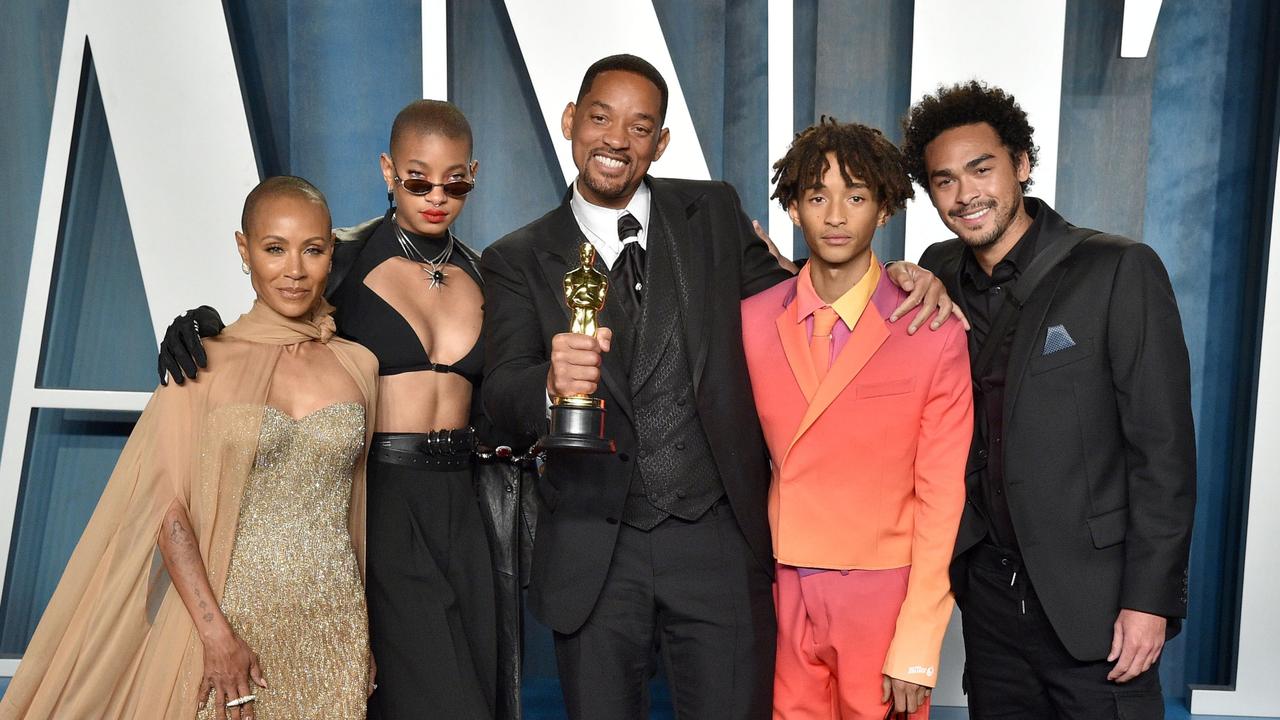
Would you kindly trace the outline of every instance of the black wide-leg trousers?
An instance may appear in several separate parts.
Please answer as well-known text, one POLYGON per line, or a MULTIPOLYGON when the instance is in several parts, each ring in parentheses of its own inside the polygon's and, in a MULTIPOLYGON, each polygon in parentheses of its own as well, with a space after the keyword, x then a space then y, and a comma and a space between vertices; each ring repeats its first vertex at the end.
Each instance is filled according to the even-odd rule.
POLYGON ((496 616, 494 580, 491 556, 469 466, 456 470, 430 470, 390 464, 371 459, 368 464, 367 557, 367 595, 372 649, 378 668, 377 685, 368 706, 370 720, 401 720, 411 718, 447 718, 459 720, 484 720, 494 717, 497 679, 496 616))
POLYGON ((966 659, 965 674, 971 720, 1157 720, 1165 716, 1157 663, 1146 672, 1122 685, 1106 679, 1115 663, 1100 661, 1085 662, 1074 659, 1062 644, 1046 615, 1029 577, 1017 555, 982 544, 968 553, 968 583, 958 601, 961 612, 966 659))
POLYGON ((559 673, 569 717, 575 720, 624 720, 648 718, 648 683, 654 671, 655 646, 662 657, 677 719, 684 720, 770 719, 776 636, 771 577, 750 550, 728 503, 721 501, 693 523, 670 517, 648 532, 622 525, 601 595, 585 625, 573 634, 555 634, 555 646, 559 673))

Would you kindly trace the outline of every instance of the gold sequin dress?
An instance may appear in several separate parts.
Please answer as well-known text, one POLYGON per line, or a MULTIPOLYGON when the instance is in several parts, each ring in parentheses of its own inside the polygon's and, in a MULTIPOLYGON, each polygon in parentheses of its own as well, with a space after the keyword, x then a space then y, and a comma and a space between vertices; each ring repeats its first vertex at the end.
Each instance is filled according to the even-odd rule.
MULTIPOLYGON (((364 445, 365 408, 357 403, 334 404, 298 420, 268 405, 263 412, 256 462, 246 483, 221 608, 238 636, 258 655, 268 688, 258 688, 254 711, 256 720, 365 718, 369 644, 365 598, 347 524, 353 467, 364 445)), ((224 718, 208 702, 198 718, 224 718)))

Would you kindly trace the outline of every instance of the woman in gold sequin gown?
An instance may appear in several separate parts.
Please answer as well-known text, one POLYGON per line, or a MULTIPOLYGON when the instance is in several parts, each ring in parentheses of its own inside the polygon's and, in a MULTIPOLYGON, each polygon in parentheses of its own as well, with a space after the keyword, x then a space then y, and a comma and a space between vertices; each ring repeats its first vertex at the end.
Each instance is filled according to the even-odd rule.
MULTIPOLYGON (((360 456, 364 441, 364 406, 358 402, 333 404, 297 419, 270 405, 264 407, 254 467, 244 489, 231 559, 220 606, 233 630, 255 653, 268 687, 254 689, 257 720, 280 718, 364 718, 368 683, 368 629, 364 594, 347 526, 353 465, 360 456)), ((223 717, 221 704, 209 701, 199 715, 200 720, 223 717)))
POLYGON ((158 388, 138 422, 0 705, 0 718, 130 718, 268 720, 315 718, 362 718, 374 677, 363 588, 365 492, 364 467, 376 397, 377 360, 363 347, 335 337, 331 307, 322 299, 333 246, 328 207, 316 189, 299 178, 269 178, 250 193, 237 242, 257 296, 253 309, 206 346, 212 367, 193 384, 158 388))

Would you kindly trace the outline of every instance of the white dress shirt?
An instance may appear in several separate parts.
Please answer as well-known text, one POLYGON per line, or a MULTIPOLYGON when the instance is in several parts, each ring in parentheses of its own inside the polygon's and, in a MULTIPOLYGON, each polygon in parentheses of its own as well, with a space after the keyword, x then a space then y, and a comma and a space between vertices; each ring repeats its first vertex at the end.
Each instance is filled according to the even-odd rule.
POLYGON ((580 193, 576 179, 573 184, 570 205, 575 218, 586 239, 591 243, 606 267, 612 268, 620 255, 624 246, 618 235, 618 220, 625 213, 632 214, 641 225, 640 234, 632 241, 638 241, 643 249, 647 250, 647 231, 649 223, 651 192, 645 183, 640 184, 625 209, 605 208, 589 203, 580 193))
MULTIPOLYGON (((572 185, 571 209, 583 234, 596 250, 597 254, 606 267, 611 269, 623 250, 624 243, 618 236, 618 219, 625 213, 631 213, 641 225, 640 235, 628 241, 633 242, 638 241, 643 249, 647 250, 647 233, 651 194, 647 185, 643 181, 624 209, 607 208, 591 204, 581 196, 576 178, 572 185)), ((550 417, 551 397, 547 392, 547 412, 550 417)))

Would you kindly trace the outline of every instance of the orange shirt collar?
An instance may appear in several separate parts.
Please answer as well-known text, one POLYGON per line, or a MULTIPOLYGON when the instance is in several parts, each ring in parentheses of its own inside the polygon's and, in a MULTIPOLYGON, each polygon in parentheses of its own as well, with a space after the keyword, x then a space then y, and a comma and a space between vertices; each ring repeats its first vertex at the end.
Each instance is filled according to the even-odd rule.
MULTIPOLYGON (((873 252, 868 270, 857 283, 833 303, 830 304, 847 328, 851 331, 868 305, 873 294, 879 283, 882 272, 881 266, 873 252)), ((810 264, 806 263, 798 275, 796 294, 796 318, 798 322, 803 322, 818 309, 828 304, 816 293, 810 274, 810 264)))

